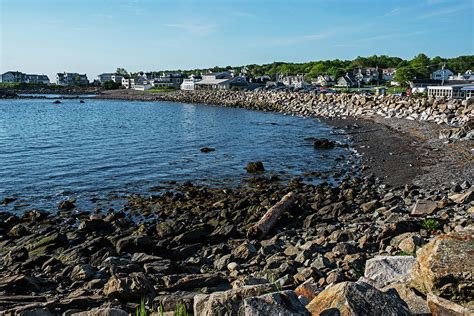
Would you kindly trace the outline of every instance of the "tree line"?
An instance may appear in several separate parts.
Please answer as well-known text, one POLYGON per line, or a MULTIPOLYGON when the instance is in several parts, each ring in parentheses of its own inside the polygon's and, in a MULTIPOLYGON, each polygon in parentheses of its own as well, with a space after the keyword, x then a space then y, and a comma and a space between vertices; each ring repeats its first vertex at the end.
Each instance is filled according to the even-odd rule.
MULTIPOLYGON (((218 72, 232 70, 236 73, 240 73, 244 67, 247 69, 247 74, 252 77, 256 77, 268 75, 275 79, 277 74, 290 75, 303 74, 308 81, 321 75, 329 75, 337 78, 358 68, 370 67, 387 68, 397 68, 394 80, 402 83, 415 78, 429 78, 431 73, 436 70, 441 68, 443 65, 455 73, 463 73, 468 69, 474 70, 474 55, 469 55, 450 58, 445 58, 437 56, 431 58, 422 53, 409 60, 385 55, 375 55, 367 57, 358 57, 352 60, 339 60, 341 59, 314 61, 301 63, 275 62, 261 65, 253 64, 242 66, 231 66, 221 67, 217 66, 205 69, 171 70, 155 71, 148 73, 157 75, 163 72, 179 72, 187 75, 203 73, 209 71, 218 72)), ((120 74, 128 73, 121 67, 116 70, 120 74)), ((130 76, 135 77, 140 73, 131 73, 130 76)))

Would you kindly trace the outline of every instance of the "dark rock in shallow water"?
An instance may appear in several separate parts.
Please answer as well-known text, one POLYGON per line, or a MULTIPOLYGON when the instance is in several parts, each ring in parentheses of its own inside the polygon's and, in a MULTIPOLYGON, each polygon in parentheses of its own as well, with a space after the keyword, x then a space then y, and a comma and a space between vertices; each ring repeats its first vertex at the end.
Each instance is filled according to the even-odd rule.
POLYGON ((256 161, 258 162, 252 162, 248 163, 245 169, 250 173, 255 173, 264 172, 265 170, 263 163, 260 161, 256 161))
POLYGON ((73 202, 69 200, 65 200, 65 201, 60 202, 58 206, 58 209, 62 211, 68 211, 74 209, 76 207, 74 203, 73 202))
POLYGON ((331 149, 335 147, 335 143, 334 142, 327 139, 316 139, 313 144, 314 148, 319 149, 331 149))
POLYGON ((215 148, 209 147, 204 147, 200 149, 201 152, 206 153, 207 153, 215 151, 215 148))
POLYGON ((61 104, 62 102, 58 100, 56 100, 52 103, 55 104, 61 104))

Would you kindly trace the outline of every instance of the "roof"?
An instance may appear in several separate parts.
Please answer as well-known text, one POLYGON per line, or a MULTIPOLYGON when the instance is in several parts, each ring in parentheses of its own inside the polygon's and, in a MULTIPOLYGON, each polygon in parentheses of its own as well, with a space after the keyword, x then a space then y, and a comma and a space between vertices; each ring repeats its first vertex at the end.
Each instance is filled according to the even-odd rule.
POLYGON ((467 86, 460 89, 463 91, 474 91, 474 85, 470 85, 472 86, 467 86))
POLYGON ((198 82, 195 83, 198 85, 208 85, 221 84, 225 82, 229 81, 233 78, 222 79, 218 79, 206 78, 198 82))

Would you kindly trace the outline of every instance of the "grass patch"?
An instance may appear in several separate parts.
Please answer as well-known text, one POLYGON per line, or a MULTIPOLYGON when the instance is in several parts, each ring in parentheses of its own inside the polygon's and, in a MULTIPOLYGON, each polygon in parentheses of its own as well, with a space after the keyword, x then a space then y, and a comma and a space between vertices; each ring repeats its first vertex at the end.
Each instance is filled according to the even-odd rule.
POLYGON ((398 252, 396 255, 399 256, 413 256, 414 254, 403 251, 398 252))
POLYGON ((440 225, 437 220, 433 219, 426 219, 422 221, 421 226, 423 228, 429 231, 433 231, 439 229, 440 225))
POLYGON ((161 87, 159 88, 152 88, 148 90, 145 90, 145 92, 150 93, 164 93, 173 92, 177 90, 178 89, 165 87, 161 87))

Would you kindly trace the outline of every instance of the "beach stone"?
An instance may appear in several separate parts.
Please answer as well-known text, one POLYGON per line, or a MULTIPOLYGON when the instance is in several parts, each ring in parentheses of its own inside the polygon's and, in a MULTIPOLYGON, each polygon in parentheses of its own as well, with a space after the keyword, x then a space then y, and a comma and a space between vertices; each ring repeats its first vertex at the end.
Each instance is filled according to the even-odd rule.
POLYGON ((427 294, 427 300, 428 306, 430 311, 433 316, 463 316, 474 315, 474 302, 471 307, 472 308, 467 308, 455 303, 445 299, 432 294, 427 294))
POLYGON ((244 303, 244 299, 251 297, 259 296, 273 291, 276 289, 272 284, 268 283, 267 284, 251 285, 225 291, 215 292, 208 294, 200 294, 195 296, 193 310, 195 315, 209 316, 214 315, 238 315, 239 311, 243 308, 244 303))
POLYGON ((411 315, 407 305, 398 296, 395 291, 383 292, 372 286, 363 282, 341 282, 341 283, 329 285, 309 303, 306 307, 313 315, 348 315, 361 316, 372 315, 376 311, 376 315, 411 315))
POLYGON ((58 209, 61 211, 68 211, 73 209, 77 206, 72 202, 74 201, 68 200, 63 200, 65 201, 61 201, 58 205, 58 209))
POLYGON ((80 265, 76 265, 73 269, 71 273, 71 279, 77 281, 88 281, 94 278, 95 274, 95 270, 91 265, 87 264, 82 264, 80 265))
POLYGON ((450 195, 448 198, 457 204, 465 204, 469 203, 474 200, 474 191, 472 190, 470 190, 464 193, 460 194, 458 194, 450 195))
POLYGON ((314 278, 310 278, 301 284, 295 289, 295 293, 300 299, 303 298, 305 299, 306 305, 323 290, 320 286, 316 283, 314 278))
POLYGON ((428 307, 427 301, 422 297, 418 295, 405 283, 392 283, 381 289, 384 293, 390 290, 395 290, 400 298, 406 303, 411 313, 415 315, 430 315, 430 310, 428 307))
POLYGON ((17 248, 10 251, 4 256, 3 261, 4 259, 4 264, 8 266, 13 264, 16 263, 23 262, 28 259, 28 252, 25 247, 19 247, 21 248, 17 248))
POLYGON ((414 216, 420 216, 431 215, 437 208, 437 203, 433 201, 418 199, 416 203, 412 210, 411 215, 414 216))
POLYGON ((128 236, 118 240, 116 244, 116 250, 118 254, 131 253, 141 252, 146 253, 153 249, 152 243, 149 237, 144 235, 138 236, 128 236))
POLYGON ((474 301, 474 282, 473 284, 474 262, 472 259, 474 252, 474 230, 466 229, 465 230, 437 236, 424 246, 417 251, 417 257, 411 273, 411 277, 410 286, 427 295, 429 293, 446 298, 450 300, 458 303, 474 301))
POLYGON ((311 315, 309 312, 299 300, 294 291, 283 291, 279 292, 271 293, 255 297, 246 298, 243 305, 244 315, 247 316, 272 315, 284 316, 299 315, 311 315))
POLYGON ((98 309, 94 309, 87 311, 79 312, 70 314, 70 316, 127 316, 130 314, 125 311, 121 309, 117 308, 96 308, 98 309))
POLYGON ((153 293, 154 291, 153 287, 149 281, 148 281, 143 273, 139 272, 140 273, 131 273, 126 276, 121 277, 114 275, 108 280, 103 289, 104 294, 110 299, 117 299, 126 302, 133 300, 137 301, 138 300, 153 293))
POLYGON ((232 254, 236 260, 237 259, 247 260, 253 256, 257 253, 257 251, 254 245, 248 242, 244 242, 232 251, 232 254))

